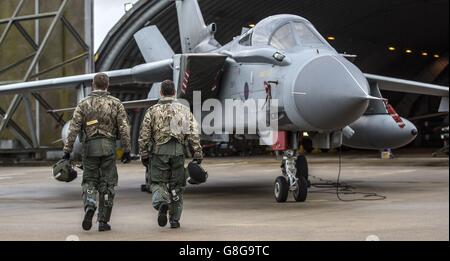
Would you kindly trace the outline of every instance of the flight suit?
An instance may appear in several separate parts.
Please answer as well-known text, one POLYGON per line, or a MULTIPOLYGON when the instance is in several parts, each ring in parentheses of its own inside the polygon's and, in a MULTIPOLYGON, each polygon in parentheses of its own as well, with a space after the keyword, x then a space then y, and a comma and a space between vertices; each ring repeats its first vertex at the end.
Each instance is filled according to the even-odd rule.
MULTIPOLYGON (((151 158, 149 158, 149 161, 147 165, 146 165, 145 182, 146 190, 147 192, 151 192, 151 168, 150 170, 151 162, 151 158)), ((148 151, 152 151, 152 144, 150 144, 148 150, 148 151)))
POLYGON ((152 205, 157 211, 163 202, 169 204, 169 220, 178 222, 180 220, 183 208, 183 195, 186 184, 186 179, 184 165, 185 158, 184 151, 186 145, 190 144, 195 152, 194 158, 202 158, 202 150, 200 141, 198 125, 193 116, 189 108, 177 102, 175 98, 169 97, 164 97, 155 105, 149 108, 146 113, 140 130, 139 145, 141 157, 146 158, 150 158, 150 173, 152 196, 152 205))
POLYGON ((122 103, 117 98, 110 96, 108 92, 104 91, 93 91, 89 96, 80 102, 75 110, 72 120, 70 124, 68 136, 64 148, 64 153, 71 153, 77 136, 82 133, 82 145, 83 177, 82 184, 84 208, 86 212, 89 208, 95 210, 97 206, 97 194, 99 194, 99 202, 98 221, 108 223, 110 220, 115 194, 115 187, 118 183, 118 175, 116 165, 116 142, 117 136, 120 136, 123 147, 125 151, 130 151, 130 130, 127 113, 122 103))

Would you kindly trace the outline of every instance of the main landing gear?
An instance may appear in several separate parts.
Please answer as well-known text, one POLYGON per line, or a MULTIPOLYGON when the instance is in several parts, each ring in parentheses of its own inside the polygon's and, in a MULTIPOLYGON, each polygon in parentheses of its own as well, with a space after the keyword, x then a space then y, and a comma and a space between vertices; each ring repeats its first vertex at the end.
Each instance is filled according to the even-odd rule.
POLYGON ((290 191, 292 192, 295 202, 302 202, 306 201, 307 197, 308 189, 309 185, 308 174, 308 167, 305 155, 298 155, 292 150, 285 150, 284 153, 282 162, 281 167, 283 176, 280 176, 276 178, 274 186, 274 195, 277 202, 286 202, 290 191))

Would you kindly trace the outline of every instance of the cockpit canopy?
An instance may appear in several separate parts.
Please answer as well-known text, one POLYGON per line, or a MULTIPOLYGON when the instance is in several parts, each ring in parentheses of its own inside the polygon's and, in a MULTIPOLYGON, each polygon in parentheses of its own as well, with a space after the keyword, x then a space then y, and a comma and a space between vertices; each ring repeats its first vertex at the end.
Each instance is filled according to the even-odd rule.
POLYGON ((268 45, 284 51, 288 51, 297 47, 308 47, 313 48, 329 46, 325 40, 314 28, 308 21, 298 16, 292 15, 275 15, 267 18, 258 23, 254 28, 247 33, 240 39, 239 44, 246 46, 266 46, 268 45))

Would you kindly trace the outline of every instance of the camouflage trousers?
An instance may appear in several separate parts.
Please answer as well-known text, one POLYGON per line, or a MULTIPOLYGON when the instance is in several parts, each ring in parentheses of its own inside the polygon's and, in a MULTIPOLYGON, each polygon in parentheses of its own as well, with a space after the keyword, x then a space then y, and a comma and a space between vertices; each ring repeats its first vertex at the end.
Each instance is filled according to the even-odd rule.
POLYGON ((154 154, 151 159, 150 172, 152 196, 152 205, 157 211, 162 203, 169 203, 169 219, 175 221, 179 221, 183 210, 183 195, 186 184, 186 180, 184 166, 184 155, 158 155, 154 154))
POLYGON ((118 175, 116 165, 115 152, 115 145, 112 141, 106 140, 96 140, 83 145, 83 178, 82 182, 84 210, 97 208, 97 193, 99 198, 98 211, 98 222, 110 222, 115 194, 115 187, 118 183, 118 175))

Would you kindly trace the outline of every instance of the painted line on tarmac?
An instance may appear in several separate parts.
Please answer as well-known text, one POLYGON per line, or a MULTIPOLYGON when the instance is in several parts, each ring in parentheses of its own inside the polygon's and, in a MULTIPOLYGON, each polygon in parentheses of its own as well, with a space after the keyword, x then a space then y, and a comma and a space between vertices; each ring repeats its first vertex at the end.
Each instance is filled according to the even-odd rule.
POLYGON ((233 163, 224 163, 214 164, 210 164, 210 166, 214 167, 219 166, 217 167, 223 166, 227 166, 234 165, 238 164, 235 162, 231 162, 233 163))
POLYGON ((280 168, 275 168, 273 169, 268 169, 258 170, 258 172, 275 172, 280 171, 280 168))
POLYGON ((0 179, 2 177, 6 177, 19 176, 23 176, 27 174, 12 174, 14 175, 8 174, 3 174, 5 175, 0 175, 0 179))

